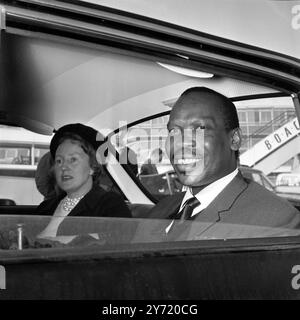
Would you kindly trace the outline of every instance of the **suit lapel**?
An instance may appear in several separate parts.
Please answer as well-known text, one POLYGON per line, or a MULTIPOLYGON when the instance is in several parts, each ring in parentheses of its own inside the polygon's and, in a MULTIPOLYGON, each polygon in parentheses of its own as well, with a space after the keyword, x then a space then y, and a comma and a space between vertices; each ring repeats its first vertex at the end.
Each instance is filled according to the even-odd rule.
POLYGON ((225 188, 213 201, 205 210, 196 216, 195 220, 206 222, 216 222, 221 221, 222 215, 228 213, 234 203, 241 194, 247 189, 248 185, 242 176, 240 172, 237 175, 225 188))
POLYGON ((165 231, 167 227, 171 222, 170 216, 178 212, 179 208, 180 208, 181 202, 185 194, 184 192, 181 192, 165 198, 158 203, 152 210, 149 214, 149 218, 154 220, 144 223, 144 221, 141 221, 140 224, 139 232, 137 232, 137 239, 145 241, 145 239, 151 239, 150 243, 151 242, 156 241, 167 241, 167 235, 165 231))
MULTIPOLYGON (((203 222, 201 224, 190 221, 186 222, 179 230, 174 232, 170 231, 170 234, 166 235, 165 232, 165 228, 170 224, 171 220, 161 223, 157 222, 157 224, 150 232, 152 236, 160 237, 161 241, 188 240, 192 240, 198 237, 216 223, 222 220, 222 214, 230 214, 231 207, 241 194, 246 190, 248 185, 242 176, 240 172, 237 175, 225 188, 213 201, 210 205, 195 217, 194 221, 203 222)), ((173 213, 178 211, 185 193, 180 193, 172 196, 173 199, 168 198, 167 201, 162 201, 162 206, 155 212, 161 212, 160 208, 165 208, 164 214, 164 217, 160 216, 162 218, 168 218, 173 213)))
POLYGON ((206 233, 208 230, 208 234, 213 226, 218 222, 222 221, 222 215, 230 214, 230 210, 234 203, 245 190, 247 189, 248 185, 242 176, 240 172, 238 174, 225 188, 214 200, 203 212, 201 212, 196 216, 195 220, 202 223, 192 223, 188 233, 185 234, 185 240, 206 239, 206 233))
POLYGON ((177 214, 180 208, 182 200, 183 200, 185 193, 183 192, 184 193, 180 193, 174 194, 174 200, 169 202, 169 206, 168 211, 169 212, 168 217, 169 218, 177 214))

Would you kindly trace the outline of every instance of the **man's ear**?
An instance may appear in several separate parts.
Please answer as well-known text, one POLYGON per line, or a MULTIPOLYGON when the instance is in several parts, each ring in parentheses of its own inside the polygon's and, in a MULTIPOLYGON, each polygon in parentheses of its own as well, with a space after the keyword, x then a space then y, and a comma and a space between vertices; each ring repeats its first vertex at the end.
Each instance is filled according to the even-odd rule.
POLYGON ((234 151, 236 151, 240 149, 242 140, 241 136, 241 132, 240 128, 236 128, 231 131, 231 149, 234 151))

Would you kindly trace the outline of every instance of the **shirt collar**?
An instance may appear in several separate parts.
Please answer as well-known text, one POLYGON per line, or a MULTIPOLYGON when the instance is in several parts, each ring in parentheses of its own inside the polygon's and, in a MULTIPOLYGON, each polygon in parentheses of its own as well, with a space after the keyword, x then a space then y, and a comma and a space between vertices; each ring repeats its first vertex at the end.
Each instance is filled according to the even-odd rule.
POLYGON ((183 207, 185 202, 191 198, 195 196, 199 201, 201 203, 199 207, 196 207, 194 212, 199 212, 207 207, 221 192, 234 178, 238 173, 238 169, 236 167, 236 169, 227 175, 215 181, 200 191, 195 195, 192 194, 192 192, 191 188, 188 188, 184 197, 181 203, 180 211, 183 207))

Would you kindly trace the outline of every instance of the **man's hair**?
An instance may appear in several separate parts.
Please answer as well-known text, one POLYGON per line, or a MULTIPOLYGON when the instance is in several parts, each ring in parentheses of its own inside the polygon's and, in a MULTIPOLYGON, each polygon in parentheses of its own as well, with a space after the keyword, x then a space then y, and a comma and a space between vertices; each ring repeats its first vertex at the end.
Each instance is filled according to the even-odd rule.
MULTIPOLYGON (((191 87, 183 92, 179 98, 178 100, 183 98, 187 95, 195 92, 196 93, 200 93, 209 94, 216 97, 220 100, 221 104, 219 107, 220 112, 222 115, 224 122, 225 129, 228 131, 241 127, 239 125, 239 121, 237 111, 235 106, 231 100, 227 97, 218 92, 206 87, 191 87)), ((239 150, 235 151, 236 159, 240 158, 239 157, 239 150)))

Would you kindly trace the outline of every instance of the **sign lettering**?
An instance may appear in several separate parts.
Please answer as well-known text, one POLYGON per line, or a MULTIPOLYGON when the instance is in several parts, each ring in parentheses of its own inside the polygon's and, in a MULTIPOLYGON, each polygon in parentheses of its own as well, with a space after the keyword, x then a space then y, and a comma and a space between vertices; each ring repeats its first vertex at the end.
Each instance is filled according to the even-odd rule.
POLYGON ((294 265, 292 268, 291 273, 296 275, 292 278, 291 285, 294 290, 299 290, 300 288, 300 265, 294 265))
POLYGON ((6 289, 6 274, 5 267, 1 265, 0 266, 0 289, 6 289))
POLYGON ((299 124, 297 120, 293 120, 292 123, 289 123, 279 129, 274 133, 267 137, 264 141, 264 143, 268 151, 272 151, 271 150, 276 148, 291 138, 299 132, 300 130, 299 124))
POLYGON ((300 29, 300 5, 296 5, 292 7, 292 13, 293 15, 291 24, 293 29, 298 30, 300 29))
POLYGON ((300 135, 300 127, 297 118, 295 118, 284 125, 260 141, 251 148, 242 154, 240 158, 242 164, 250 166, 254 165, 256 163, 278 148, 290 140, 300 135))

